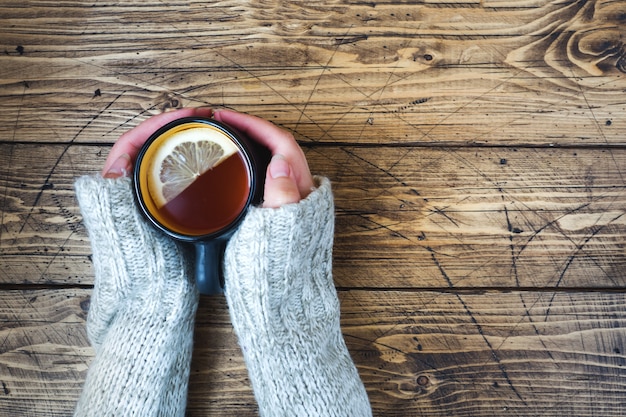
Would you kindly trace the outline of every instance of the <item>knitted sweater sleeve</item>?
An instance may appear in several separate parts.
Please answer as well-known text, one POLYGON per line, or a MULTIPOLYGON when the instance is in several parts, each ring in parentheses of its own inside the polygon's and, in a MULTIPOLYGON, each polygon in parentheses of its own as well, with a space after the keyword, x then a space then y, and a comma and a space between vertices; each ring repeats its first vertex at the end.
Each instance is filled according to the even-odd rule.
POLYGON ((95 273, 95 283, 87 320, 87 334, 96 354, 90 366, 75 413, 75 417, 122 416, 163 417, 184 416, 192 348, 194 319, 197 306, 198 295, 180 247, 170 239, 152 229, 141 217, 135 207, 129 178, 113 180, 96 177, 81 177, 75 184, 77 198, 89 236, 92 248, 95 273))
POLYGON ((354 417, 371 416, 371 409, 366 392, 342 337, 338 296, 332 280, 332 249, 334 229, 334 209, 330 182, 326 179, 316 178, 319 186, 308 198, 296 204, 286 205, 278 209, 253 208, 231 240, 225 254, 226 295, 232 322, 239 339, 261 416, 350 416, 354 417))
MULTIPOLYGON (((320 187, 300 203, 273 209, 252 208, 228 246, 225 259, 227 286, 226 294, 233 323, 239 338, 262 416, 371 416, 366 393, 345 345, 339 325, 339 304, 331 273, 334 211, 329 181, 318 179, 320 187)), ((87 333, 96 353, 90 368, 74 416, 184 416, 192 346, 193 328, 198 296, 185 254, 179 245, 155 230, 145 222, 135 207, 129 179, 108 180, 97 177, 82 177, 75 183, 76 193, 92 247, 95 272, 95 283, 87 323, 87 333)))

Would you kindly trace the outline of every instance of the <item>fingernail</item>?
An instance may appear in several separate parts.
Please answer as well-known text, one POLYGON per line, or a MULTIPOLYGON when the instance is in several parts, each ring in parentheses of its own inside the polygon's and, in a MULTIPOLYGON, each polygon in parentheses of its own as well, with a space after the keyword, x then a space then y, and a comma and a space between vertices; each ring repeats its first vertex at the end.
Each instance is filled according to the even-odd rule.
POLYGON ((207 111, 211 113, 211 115, 214 111, 213 107, 208 105, 204 106, 202 106, 196 107, 196 110, 202 112, 207 111))
POLYGON ((279 154, 275 154, 272 158, 269 165, 269 170, 270 176, 274 179, 278 178, 289 177, 291 171, 290 166, 285 157, 279 154))
POLYGON ((104 178, 115 178, 124 177, 128 175, 131 169, 131 160, 129 155, 125 153, 120 156, 109 168, 107 172, 105 173, 104 178))

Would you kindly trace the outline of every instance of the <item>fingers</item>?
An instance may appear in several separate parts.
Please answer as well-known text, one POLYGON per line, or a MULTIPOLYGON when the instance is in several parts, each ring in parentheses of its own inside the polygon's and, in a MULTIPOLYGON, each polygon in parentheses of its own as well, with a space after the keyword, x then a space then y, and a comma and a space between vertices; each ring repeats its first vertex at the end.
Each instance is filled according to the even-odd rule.
POLYGON ((291 176, 295 181, 300 194, 300 198, 305 198, 311 191, 314 185, 305 155, 291 134, 268 121, 257 117, 228 110, 220 110, 214 112, 214 118, 231 126, 250 138, 265 146, 271 151, 272 155, 281 155, 288 163, 291 169, 291 176))
POLYGON ((180 110, 159 114, 148 119, 122 135, 112 148, 105 163, 102 174, 106 178, 115 178, 130 175, 135 161, 139 151, 150 135, 163 126, 170 122, 183 117, 212 117, 236 129, 251 139, 267 147, 274 156, 267 170, 263 207, 276 208, 284 204, 295 203, 308 196, 314 185, 305 155, 291 134, 266 120, 253 116, 228 110, 221 110, 214 112, 208 108, 186 108, 180 110))
POLYGON ((300 201, 301 197, 299 190, 290 165, 283 155, 275 154, 268 166, 265 184, 263 208, 277 208, 285 204, 296 203, 300 201))
POLYGON ((121 176, 117 166, 113 165, 124 161, 119 161, 126 153, 130 162, 130 166, 126 171, 124 175, 129 175, 132 170, 132 165, 135 160, 140 149, 150 135, 161 127, 174 120, 185 117, 212 117, 212 110, 209 108, 187 108, 159 114, 144 121, 134 128, 123 134, 114 145, 109 154, 102 170, 102 175, 106 177, 111 174, 112 177, 121 176), (113 168, 113 173, 108 172, 113 168))

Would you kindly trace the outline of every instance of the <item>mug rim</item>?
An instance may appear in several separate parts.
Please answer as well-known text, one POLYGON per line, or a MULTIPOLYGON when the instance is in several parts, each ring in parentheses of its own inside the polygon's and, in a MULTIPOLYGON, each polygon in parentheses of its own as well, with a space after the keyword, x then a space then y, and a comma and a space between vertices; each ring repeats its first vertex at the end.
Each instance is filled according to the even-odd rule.
POLYGON ((254 177, 256 173, 255 163, 245 142, 237 132, 229 126, 214 119, 205 117, 183 117, 170 122, 161 127, 151 134, 141 147, 134 165, 133 177, 133 193, 138 207, 143 216, 155 227, 169 236, 181 241, 190 243, 229 238, 245 216, 250 206, 256 193, 256 182, 254 177), (140 166, 149 147, 162 135, 173 128, 187 123, 198 123, 208 125, 216 128, 232 140, 238 148, 249 172, 250 180, 249 192, 245 204, 235 219, 227 225, 211 233, 200 235, 188 235, 171 230, 156 219, 145 204, 140 185, 140 166))

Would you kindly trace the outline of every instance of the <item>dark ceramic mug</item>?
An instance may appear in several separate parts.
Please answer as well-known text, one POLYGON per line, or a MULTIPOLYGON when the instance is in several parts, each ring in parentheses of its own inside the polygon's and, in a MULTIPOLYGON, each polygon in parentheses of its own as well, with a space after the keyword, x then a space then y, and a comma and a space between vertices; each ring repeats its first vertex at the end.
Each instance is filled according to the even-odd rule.
POLYGON ((164 126, 151 135, 140 150, 135 166, 133 175, 135 196, 139 209, 152 225, 174 239, 192 244, 195 248, 195 272, 197 285, 201 294, 215 294, 223 292, 224 282, 222 267, 224 250, 227 242, 243 219, 249 207, 262 203, 266 169, 271 156, 269 150, 239 133, 234 129, 213 119, 198 117, 190 117, 176 120, 164 126))

